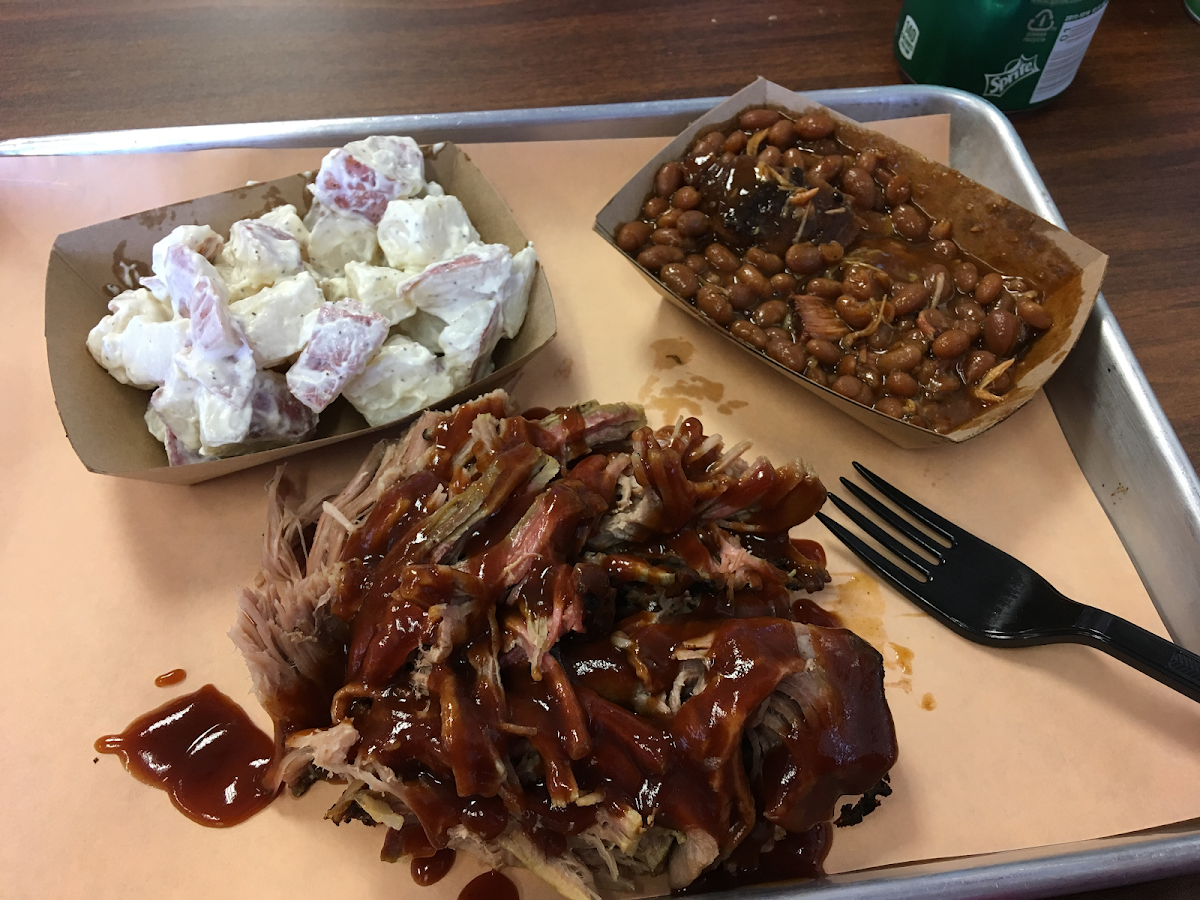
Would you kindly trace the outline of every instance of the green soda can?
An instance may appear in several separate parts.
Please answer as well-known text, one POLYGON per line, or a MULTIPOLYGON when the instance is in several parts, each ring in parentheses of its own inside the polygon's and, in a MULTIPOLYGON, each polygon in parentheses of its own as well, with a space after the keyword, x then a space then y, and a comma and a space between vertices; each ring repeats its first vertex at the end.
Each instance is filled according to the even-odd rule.
POLYGON ((937 84, 963 89, 986 98, 1003 111, 1012 112, 1036 108, 1062 93, 1071 83, 1109 0, 906 0, 894 31, 894 55, 905 76, 917 83, 937 84))

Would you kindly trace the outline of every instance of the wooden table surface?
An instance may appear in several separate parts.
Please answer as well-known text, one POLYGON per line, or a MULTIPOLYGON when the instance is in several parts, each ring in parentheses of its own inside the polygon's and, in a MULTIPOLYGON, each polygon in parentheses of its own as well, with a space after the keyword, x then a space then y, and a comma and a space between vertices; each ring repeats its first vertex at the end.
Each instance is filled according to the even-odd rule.
MULTIPOLYGON (((595 0, 417 0, 386 3, 369 0, 208 0, 111 0, 104 2, 9 0, 0 5, 0 139, 121 128, 531 107, 725 95, 761 75, 796 90, 892 84, 902 80, 891 53, 891 36, 902 0, 751 0, 747 2, 595 0)), ((1016 127, 1071 231, 1111 256, 1104 293, 1194 466, 1200 459, 1200 63, 1200 25, 1188 19, 1181 0, 1111 0, 1072 87, 1045 109, 1016 119, 1016 127)), ((1184 878, 1078 895, 1079 900, 1169 900, 1200 895, 1200 881, 1184 878)))

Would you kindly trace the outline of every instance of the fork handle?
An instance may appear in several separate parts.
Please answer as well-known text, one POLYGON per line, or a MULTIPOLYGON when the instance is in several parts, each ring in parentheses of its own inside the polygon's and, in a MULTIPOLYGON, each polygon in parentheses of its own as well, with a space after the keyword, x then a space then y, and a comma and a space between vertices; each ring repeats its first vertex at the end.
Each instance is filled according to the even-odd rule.
POLYGON ((1194 700, 1200 701, 1200 655, 1195 654, 1124 619, 1085 605, 1075 624, 1085 642, 1102 650, 1194 700))

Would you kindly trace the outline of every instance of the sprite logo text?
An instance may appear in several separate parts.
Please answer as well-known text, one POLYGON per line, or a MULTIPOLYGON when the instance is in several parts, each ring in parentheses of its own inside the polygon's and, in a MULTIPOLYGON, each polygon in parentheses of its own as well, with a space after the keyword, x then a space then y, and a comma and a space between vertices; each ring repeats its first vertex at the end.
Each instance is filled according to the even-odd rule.
POLYGON ((1015 84, 1023 79, 1040 71, 1036 56, 1028 57, 1023 55, 1018 58, 1010 61, 1001 72, 992 74, 985 73, 985 89, 981 95, 985 97, 1001 97, 1015 84))
POLYGON ((911 16, 906 16, 901 31, 897 44, 900 53, 906 60, 911 60, 916 47, 919 36, 919 28, 911 16))

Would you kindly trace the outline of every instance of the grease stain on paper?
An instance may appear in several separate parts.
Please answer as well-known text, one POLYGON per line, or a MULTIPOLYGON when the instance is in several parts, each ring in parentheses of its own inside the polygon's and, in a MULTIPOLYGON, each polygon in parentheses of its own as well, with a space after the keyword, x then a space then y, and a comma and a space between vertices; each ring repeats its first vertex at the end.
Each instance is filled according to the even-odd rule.
POLYGON ((694 355, 695 350, 693 344, 682 338, 664 338, 651 343, 650 347, 655 353, 654 368, 658 370, 669 369, 677 366, 686 365, 694 355))
POLYGON ((897 666, 904 675, 912 676, 912 660, 914 655, 912 650, 908 648, 893 642, 888 642, 887 646, 895 656, 897 666))
POLYGON ((879 582, 865 573, 855 572, 842 576, 846 580, 835 583, 836 596, 820 606, 838 617, 844 626, 866 641, 882 655, 885 674, 885 686, 898 688, 911 694, 913 686, 913 651, 907 647, 888 640, 883 622, 885 603, 879 582))
POLYGON ((287 203, 287 199, 277 185, 272 185, 264 192, 263 197, 265 204, 261 212, 256 213, 253 217, 261 216, 274 209, 287 203))
POLYGON ((685 379, 680 379, 671 384, 660 384, 659 376, 650 376, 638 393, 639 402, 648 410, 660 412, 663 424, 673 424, 682 416, 702 417, 704 413, 704 402, 718 403, 724 398, 725 386, 699 375, 692 375, 685 379))
POLYGON ((921 703, 921 707, 923 710, 930 711, 936 709, 937 704, 933 694, 927 692, 922 696, 921 703))
POLYGON ((882 654, 888 638, 883 627, 884 601, 878 582, 864 573, 855 572, 844 576, 845 580, 832 584, 837 594, 827 602, 821 602, 822 607, 835 614, 845 627, 855 633, 882 654))
POLYGON ((168 216, 168 210, 164 208, 160 208, 155 210, 150 210, 139 213, 134 217, 136 222, 143 227, 147 229, 155 229, 162 225, 168 216))
POLYGON ((113 251, 111 272, 116 280, 114 285, 109 285, 109 290, 115 294, 137 287, 140 283, 140 278, 150 276, 151 268, 149 264, 141 260, 137 260, 126 256, 127 240, 122 240, 113 251))
POLYGON ((888 641, 885 646, 884 659, 885 671, 899 672, 895 680, 889 681, 885 679, 885 686, 891 686, 898 687, 906 693, 912 693, 912 677, 913 673, 912 660, 914 655, 912 650, 896 643, 888 641))
MULTIPOLYGON (((648 410, 660 413, 664 424, 673 424, 682 416, 703 417, 706 403, 719 404, 716 411, 723 415, 731 415, 733 411, 748 405, 746 401, 726 398, 725 385, 700 375, 690 374, 685 378, 679 378, 668 384, 658 375, 650 375, 638 393, 638 400, 648 410)), ((654 354, 654 369, 660 372, 685 366, 694 356, 695 348, 683 338, 664 338, 650 344, 654 354)))

